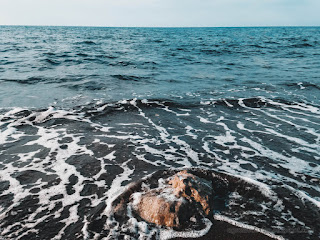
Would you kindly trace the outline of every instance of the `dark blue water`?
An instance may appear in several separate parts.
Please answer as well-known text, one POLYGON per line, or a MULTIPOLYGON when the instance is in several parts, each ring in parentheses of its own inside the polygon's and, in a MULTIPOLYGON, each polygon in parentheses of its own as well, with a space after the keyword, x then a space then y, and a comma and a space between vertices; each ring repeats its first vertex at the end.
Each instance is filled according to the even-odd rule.
POLYGON ((320 27, 240 28, 97 28, 75 27, 0 27, 0 239, 93 239, 94 234, 99 239, 107 236, 120 239, 126 235, 135 238, 157 234, 158 228, 151 225, 149 231, 125 232, 120 224, 107 224, 110 217, 107 212, 99 212, 101 220, 106 222, 103 229, 87 229, 98 205, 104 202, 108 204, 128 183, 160 169, 190 167, 212 169, 243 179, 257 186, 257 194, 264 197, 251 200, 235 191, 230 194, 230 202, 220 214, 235 221, 260 228, 287 239, 319 239, 320 217, 320 27))

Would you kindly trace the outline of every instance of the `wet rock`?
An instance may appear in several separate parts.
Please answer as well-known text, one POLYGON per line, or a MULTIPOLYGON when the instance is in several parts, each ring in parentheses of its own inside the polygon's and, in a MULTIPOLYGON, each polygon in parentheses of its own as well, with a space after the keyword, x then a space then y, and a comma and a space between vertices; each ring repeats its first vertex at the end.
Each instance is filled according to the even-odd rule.
POLYGON ((209 181, 194 175, 185 170, 179 172, 172 176, 168 177, 160 187, 142 193, 140 192, 132 194, 132 197, 134 209, 141 218, 148 222, 163 226, 181 228, 186 222, 190 222, 190 218, 195 215, 209 215, 211 212, 210 202, 212 194, 212 183, 209 181))
POLYGON ((129 200, 133 194, 141 190, 141 186, 143 182, 142 180, 135 182, 128 185, 126 190, 115 199, 112 204, 112 213, 117 221, 127 220, 126 217, 128 211, 127 210, 127 205, 129 202, 129 200))
POLYGON ((173 178, 168 182, 174 189, 174 194, 178 197, 182 196, 190 201, 195 201, 201 204, 203 210, 206 215, 209 215, 210 211, 210 199, 213 191, 211 182, 202 178, 198 177, 190 173, 186 171, 188 170, 183 170, 174 175, 173 178))
MULTIPOLYGON (((87 215, 89 238, 99 235, 114 239, 145 239, 147 234, 149 239, 162 239, 161 236, 170 236, 164 239, 194 239, 195 233, 198 239, 240 240, 247 239, 272 239, 254 230, 238 227, 214 216, 215 211, 229 216, 235 214, 239 217, 245 211, 261 211, 260 202, 272 203, 268 197, 263 195, 259 187, 241 178, 212 170, 192 168, 186 170, 172 169, 161 170, 129 184, 123 189, 122 193, 117 196, 110 202, 103 202, 93 209, 87 215), (212 228, 208 230, 208 226, 208 221, 212 223, 212 228), (229 204, 230 200, 237 205, 229 204), (257 203, 256 207, 251 204, 257 203), (247 210, 241 206, 246 206, 247 210), (168 227, 158 227, 159 225, 168 227)), ((264 227, 254 218, 251 224, 258 227, 264 227)), ((271 213, 267 210, 266 215, 271 213)))
POLYGON ((163 226, 172 227, 181 227, 183 222, 189 220, 192 215, 192 204, 188 201, 182 198, 178 198, 172 197, 172 191, 170 196, 164 193, 165 189, 148 192, 142 195, 136 194, 135 198, 135 209, 138 214, 146 221, 152 223, 163 226))

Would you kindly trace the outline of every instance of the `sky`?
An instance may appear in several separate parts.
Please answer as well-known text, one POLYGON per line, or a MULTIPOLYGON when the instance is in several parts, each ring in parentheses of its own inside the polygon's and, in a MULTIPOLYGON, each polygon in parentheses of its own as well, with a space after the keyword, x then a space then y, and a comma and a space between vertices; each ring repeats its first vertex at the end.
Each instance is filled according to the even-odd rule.
POLYGON ((119 27, 222 27, 245 26, 320 26, 320 0, 0 0, 0 25, 39 25, 62 26, 96 26, 119 27))

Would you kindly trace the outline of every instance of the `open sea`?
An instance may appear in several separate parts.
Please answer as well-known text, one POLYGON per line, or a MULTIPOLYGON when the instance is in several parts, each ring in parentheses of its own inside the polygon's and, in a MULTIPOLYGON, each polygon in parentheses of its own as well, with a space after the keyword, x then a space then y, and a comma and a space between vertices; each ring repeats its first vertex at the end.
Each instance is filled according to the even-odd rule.
POLYGON ((237 178, 254 187, 230 193, 226 205, 216 210, 217 216, 267 231, 282 239, 320 239, 320 27, 234 28, 117 28, 0 26, 0 240, 89 239, 161 239, 161 228, 136 219, 131 229, 111 218, 107 211, 113 199, 123 191, 128 183, 138 180, 158 170, 191 167, 213 170, 237 178))

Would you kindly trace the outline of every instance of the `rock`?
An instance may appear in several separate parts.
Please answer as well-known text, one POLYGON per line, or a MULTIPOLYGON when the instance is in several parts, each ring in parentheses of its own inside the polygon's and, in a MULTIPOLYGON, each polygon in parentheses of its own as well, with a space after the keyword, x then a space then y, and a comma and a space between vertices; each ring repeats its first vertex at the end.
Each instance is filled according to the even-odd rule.
POLYGON ((132 194, 133 206, 137 214, 143 219, 148 222, 163 226, 179 228, 189 222, 191 217, 195 215, 208 215, 211 213, 210 202, 212 191, 212 186, 211 182, 196 176, 186 171, 180 171, 174 175, 165 179, 163 184, 157 188, 144 192, 139 192, 132 194))
MULTIPOLYGON (((103 201, 89 212, 87 216, 89 238, 92 239, 96 236, 105 237, 109 239, 145 239, 147 235, 151 239, 157 239, 161 237, 161 232, 168 233, 169 239, 195 239, 194 233, 199 233, 196 239, 205 240, 216 240, 273 239, 257 231, 258 229, 249 230, 245 228, 238 227, 223 220, 218 220, 213 216, 213 212, 230 213, 233 209, 236 216, 241 216, 242 211, 261 210, 260 203, 264 201, 268 204, 275 203, 262 193, 259 187, 238 177, 212 170, 191 168, 186 170, 172 169, 160 170, 126 186, 123 191, 110 202, 103 201), (208 233, 206 232, 208 224, 205 220, 211 221, 213 225, 208 233), (229 199, 239 201, 235 207, 228 203, 229 199), (231 194, 238 193, 242 197, 235 199, 231 194), (164 227, 155 227, 156 224, 162 226, 167 226, 174 229, 168 229, 164 227), (250 209, 238 208, 243 204, 250 209), (190 237, 183 233, 192 233, 190 237), (209 216, 205 215, 209 212, 209 216)), ((259 217, 253 216, 254 218, 250 220, 252 225, 255 226, 255 222, 259 223, 259 217)))
POLYGON ((168 196, 164 193, 165 189, 160 190, 152 191, 143 194, 136 194, 134 202, 135 209, 138 214, 146 221, 152 223, 163 226, 180 228, 183 222, 189 220, 192 215, 192 207, 189 202, 182 198, 177 198, 170 196, 168 196))
POLYGON ((112 213, 116 219, 116 220, 120 220, 126 217, 127 211, 127 205, 131 196, 132 196, 140 190, 141 190, 141 186, 143 181, 140 180, 140 181, 135 182, 128 185, 125 191, 121 194, 113 201, 112 206, 112 213))
POLYGON ((209 215, 211 211, 210 208, 210 199, 213 191, 211 182, 187 172, 187 169, 179 172, 173 176, 169 183, 174 189, 174 194, 178 197, 182 196, 190 201, 195 201, 201 204, 204 214, 209 215))

